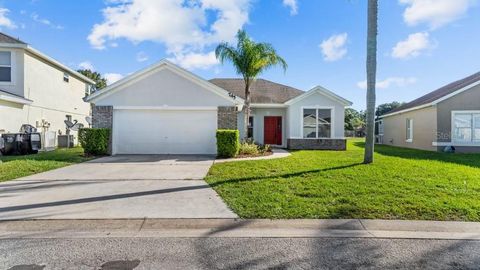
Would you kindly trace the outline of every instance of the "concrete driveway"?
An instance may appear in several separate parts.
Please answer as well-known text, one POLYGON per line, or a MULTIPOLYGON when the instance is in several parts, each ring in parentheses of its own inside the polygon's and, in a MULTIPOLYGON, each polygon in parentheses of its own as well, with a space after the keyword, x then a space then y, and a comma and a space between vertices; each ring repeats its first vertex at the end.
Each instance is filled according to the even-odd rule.
POLYGON ((210 156, 139 155, 107 157, 47 172, 34 175, 0 184, 0 220, 25 219, 121 219, 144 218, 233 218, 237 217, 223 202, 219 196, 203 180, 215 158, 210 156))

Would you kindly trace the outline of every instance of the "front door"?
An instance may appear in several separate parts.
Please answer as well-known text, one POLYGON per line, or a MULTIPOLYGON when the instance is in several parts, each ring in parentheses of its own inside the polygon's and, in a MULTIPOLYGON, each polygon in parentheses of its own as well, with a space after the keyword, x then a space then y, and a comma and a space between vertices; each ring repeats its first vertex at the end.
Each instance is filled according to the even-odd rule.
POLYGON ((276 116, 266 116, 264 119, 264 144, 277 145, 282 145, 282 117, 276 116))

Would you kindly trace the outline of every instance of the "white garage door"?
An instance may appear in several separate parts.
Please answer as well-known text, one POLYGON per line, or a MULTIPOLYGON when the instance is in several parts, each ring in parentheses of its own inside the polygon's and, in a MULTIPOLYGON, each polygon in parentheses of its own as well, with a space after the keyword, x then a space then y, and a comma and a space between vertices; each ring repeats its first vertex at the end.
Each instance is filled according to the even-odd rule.
POLYGON ((113 154, 216 154, 216 142, 215 135, 217 127, 217 110, 176 110, 172 111, 160 110, 114 110, 113 121, 113 154))

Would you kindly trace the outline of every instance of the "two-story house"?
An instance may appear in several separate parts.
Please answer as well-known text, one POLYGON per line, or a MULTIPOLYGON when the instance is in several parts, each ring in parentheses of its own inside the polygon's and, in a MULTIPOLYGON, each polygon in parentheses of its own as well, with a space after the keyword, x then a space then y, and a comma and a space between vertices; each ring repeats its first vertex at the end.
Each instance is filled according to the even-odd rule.
MULTIPOLYGON (((95 82, 70 68, 33 48, 28 44, 0 32, 0 133, 17 133, 23 124, 29 124, 37 128, 39 132, 48 132, 49 136, 55 131, 55 136, 66 133, 66 127, 65 120, 76 121, 88 127, 86 117, 90 116, 90 104, 82 100, 90 91, 95 82)), ((70 133, 77 137, 75 132, 70 133)))

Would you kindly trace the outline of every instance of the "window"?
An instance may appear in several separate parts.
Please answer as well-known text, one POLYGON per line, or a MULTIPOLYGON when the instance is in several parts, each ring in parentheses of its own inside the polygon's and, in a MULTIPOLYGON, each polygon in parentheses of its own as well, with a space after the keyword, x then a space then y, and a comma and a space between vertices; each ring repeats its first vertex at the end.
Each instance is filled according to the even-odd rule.
POLYGON ((7 51, 0 51, 0 82, 12 82, 12 53, 7 51))
POLYGON ((63 76, 63 81, 67 83, 69 82, 69 74, 65 72, 63 76))
POLYGON ((247 137, 251 139, 253 139, 253 135, 254 121, 254 117, 252 116, 249 117, 248 128, 248 132, 247 137))
POLYGON ((412 142, 413 140, 413 119, 406 119, 406 141, 408 142, 412 142))
POLYGON ((478 112, 453 112, 453 140, 456 142, 472 143, 476 143, 480 142, 480 111, 478 112))
POLYGON ((94 93, 95 92, 95 88, 94 86, 89 84, 85 84, 85 96, 87 96, 94 93))
POLYGON ((331 138, 331 119, 332 109, 303 109, 303 138, 331 138))

